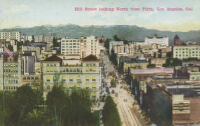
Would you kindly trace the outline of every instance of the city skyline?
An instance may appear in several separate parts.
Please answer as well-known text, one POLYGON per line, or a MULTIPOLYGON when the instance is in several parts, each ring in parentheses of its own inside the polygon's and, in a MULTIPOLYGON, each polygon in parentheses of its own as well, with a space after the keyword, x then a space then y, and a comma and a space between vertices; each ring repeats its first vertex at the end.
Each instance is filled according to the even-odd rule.
POLYGON ((70 1, 58 0, 57 1, 53 0, 49 1, 45 0, 41 1, 37 0, 32 1, 28 0, 29 1, 21 0, 17 1, 5 0, 0 1, 0 29, 18 27, 31 27, 43 25, 51 25, 55 26, 57 25, 74 24, 82 26, 89 25, 134 25, 151 29, 155 29, 167 31, 182 31, 184 32, 194 30, 200 30, 200 23, 198 22, 200 18, 198 15, 200 11, 200 1, 196 0, 183 0, 181 3, 177 1, 169 0, 171 1, 157 0, 144 0, 140 1, 132 0, 128 0, 124 2, 120 0, 116 1, 112 0, 108 1, 104 0, 99 1, 95 0, 88 0, 87 2, 83 0, 76 1, 68 0, 70 1), (81 7, 84 9, 85 7, 92 8, 114 8, 118 7, 125 8, 141 8, 146 7, 156 9, 152 12, 146 11, 141 11, 137 12, 131 11, 123 12, 125 11, 116 11, 112 12, 98 11, 74 11, 75 7, 81 7), (191 11, 169 11, 159 12, 155 10, 159 7, 160 8, 184 8, 188 7, 194 9, 191 11))

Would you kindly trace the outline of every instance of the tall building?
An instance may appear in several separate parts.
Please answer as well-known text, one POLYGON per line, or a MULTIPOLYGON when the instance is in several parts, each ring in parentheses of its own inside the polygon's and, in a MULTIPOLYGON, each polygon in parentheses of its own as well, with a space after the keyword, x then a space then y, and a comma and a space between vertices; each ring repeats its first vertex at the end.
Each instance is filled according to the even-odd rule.
POLYGON ((176 45, 178 46, 174 46, 173 49, 173 57, 176 58, 180 59, 195 58, 200 59, 200 45, 176 45))
POLYGON ((81 58, 91 55, 91 54, 97 56, 95 57, 99 57, 100 53, 100 49, 99 42, 98 38, 94 36, 89 36, 91 37, 84 37, 72 39, 73 38, 62 38, 61 41, 61 54, 68 55, 72 55, 70 54, 76 55, 80 55, 81 57, 81 58))
POLYGON ((14 54, 14 56, 9 56, 8 54, 2 53, 0 55, 0 67, 1 65, 0 70, 0 90, 3 90, 3 83, 4 85, 4 90, 15 90, 19 87, 21 86, 21 59, 18 54, 14 54))
POLYGON ((113 48, 114 45, 124 45, 124 42, 122 41, 111 41, 109 44, 109 51, 110 55, 113 48))
POLYGON ((178 35, 175 35, 174 40, 174 47, 176 45, 180 45, 180 39, 178 35))
POLYGON ((34 36, 34 42, 44 42, 44 35, 37 35, 39 36, 34 36))
POLYGON ((89 89, 91 93, 91 97, 98 99, 99 97, 99 92, 101 84, 101 70, 99 64, 99 60, 96 56, 92 55, 90 55, 82 59, 77 59, 72 58, 67 60, 69 61, 64 64, 64 60, 55 55, 52 55, 52 56, 48 58, 42 62, 43 66, 43 83, 44 91, 46 92, 50 91, 55 84, 60 84, 66 90, 70 90, 74 88, 78 88, 76 89, 82 88, 89 89))
POLYGON ((169 46, 169 38, 167 37, 159 37, 156 35, 152 36, 154 37, 145 37, 145 43, 148 44, 153 44, 153 43, 162 45, 169 46))
POLYGON ((34 74, 35 72, 35 66, 36 60, 36 56, 35 52, 28 51, 24 52, 24 53, 22 57, 22 65, 21 63, 22 67, 22 74, 27 75, 34 74))
POLYGON ((21 40, 21 32, 0 32, 0 39, 14 39, 20 42, 21 40))

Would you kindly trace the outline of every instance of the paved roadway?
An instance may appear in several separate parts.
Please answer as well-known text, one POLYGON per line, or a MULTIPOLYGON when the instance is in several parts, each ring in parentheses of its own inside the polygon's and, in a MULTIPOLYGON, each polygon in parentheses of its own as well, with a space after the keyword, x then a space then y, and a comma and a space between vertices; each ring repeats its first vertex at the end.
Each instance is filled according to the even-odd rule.
MULTIPOLYGON (((120 116, 122 122, 122 126, 142 126, 135 114, 131 111, 131 107, 133 107, 134 100, 132 96, 123 88, 119 88, 123 85, 118 83, 116 88, 110 88, 110 93, 112 89, 116 91, 114 92, 118 94, 118 97, 115 96, 115 94, 111 94, 114 100, 117 105, 117 106, 120 116), (127 99, 127 101, 124 100, 127 99)), ((110 83, 110 78, 109 80, 108 75, 109 72, 113 72, 117 74, 118 75, 117 71, 113 66, 108 57, 108 55, 102 55, 101 57, 101 61, 103 61, 104 66, 105 80, 107 83, 108 88, 110 86, 109 81, 110 83)), ((117 79, 121 81, 120 77, 119 79, 118 77, 117 79)))

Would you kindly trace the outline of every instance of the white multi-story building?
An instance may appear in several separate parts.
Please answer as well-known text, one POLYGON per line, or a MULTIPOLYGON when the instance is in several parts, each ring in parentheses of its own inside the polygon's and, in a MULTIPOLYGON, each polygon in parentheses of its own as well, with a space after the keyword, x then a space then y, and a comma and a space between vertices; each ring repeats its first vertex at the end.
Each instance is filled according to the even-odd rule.
POLYGON ((78 89, 82 88, 89 89, 92 97, 96 99, 100 98, 99 97, 101 84, 101 70, 99 64, 99 60, 96 56, 92 55, 90 55, 82 59, 76 59, 72 57, 69 59, 65 59, 65 61, 59 57, 55 55, 52 55, 52 56, 48 58, 42 62, 43 74, 43 81, 44 93, 50 91, 54 85, 58 85, 63 86, 64 89, 69 90, 73 89, 74 88, 78 89))
POLYGON ((124 42, 122 41, 111 41, 109 44, 109 52, 111 55, 111 50, 112 50, 114 45, 124 45, 124 42))
POLYGON ((200 59, 200 45, 176 45, 178 46, 174 46, 173 49, 173 58, 183 59, 194 58, 200 59))
POLYGON ((62 38, 61 41, 61 54, 68 55, 80 55, 82 59, 83 58, 87 56, 93 54, 91 55, 95 55, 98 59, 100 54, 100 49, 99 42, 98 38, 94 36, 89 36, 91 37, 83 37, 74 39, 70 38, 62 38))
POLYGON ((158 44, 162 45, 169 46, 169 38, 167 37, 159 37, 156 35, 152 36, 154 37, 145 37, 145 44, 158 44))
POLYGON ((21 40, 21 32, 0 32, 0 39, 7 39, 5 40, 10 39, 14 39, 20 42, 21 40))

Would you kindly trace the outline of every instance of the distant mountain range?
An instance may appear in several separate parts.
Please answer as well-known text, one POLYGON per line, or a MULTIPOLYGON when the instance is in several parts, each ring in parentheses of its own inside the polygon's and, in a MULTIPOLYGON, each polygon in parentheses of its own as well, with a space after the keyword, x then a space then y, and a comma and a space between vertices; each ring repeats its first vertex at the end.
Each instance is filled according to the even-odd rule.
POLYGON ((200 40, 200 29, 199 31, 179 32, 166 31, 162 31, 140 27, 133 25, 120 25, 100 26, 92 25, 86 26, 82 26, 70 24, 67 25, 63 25, 53 26, 49 25, 37 26, 29 28, 23 28, 17 27, 9 29, 1 29, 0 31, 19 31, 25 34, 30 35, 43 35, 41 34, 47 35, 51 35, 52 33, 56 33, 58 37, 64 37, 66 36, 76 38, 82 36, 87 36, 94 35, 99 37, 103 35, 106 38, 111 38, 116 34, 119 38, 128 40, 137 41, 144 41, 145 36, 154 36, 152 35, 156 34, 159 36, 168 36, 172 42, 174 36, 177 34, 180 37, 181 41, 195 41, 199 42, 200 40))

